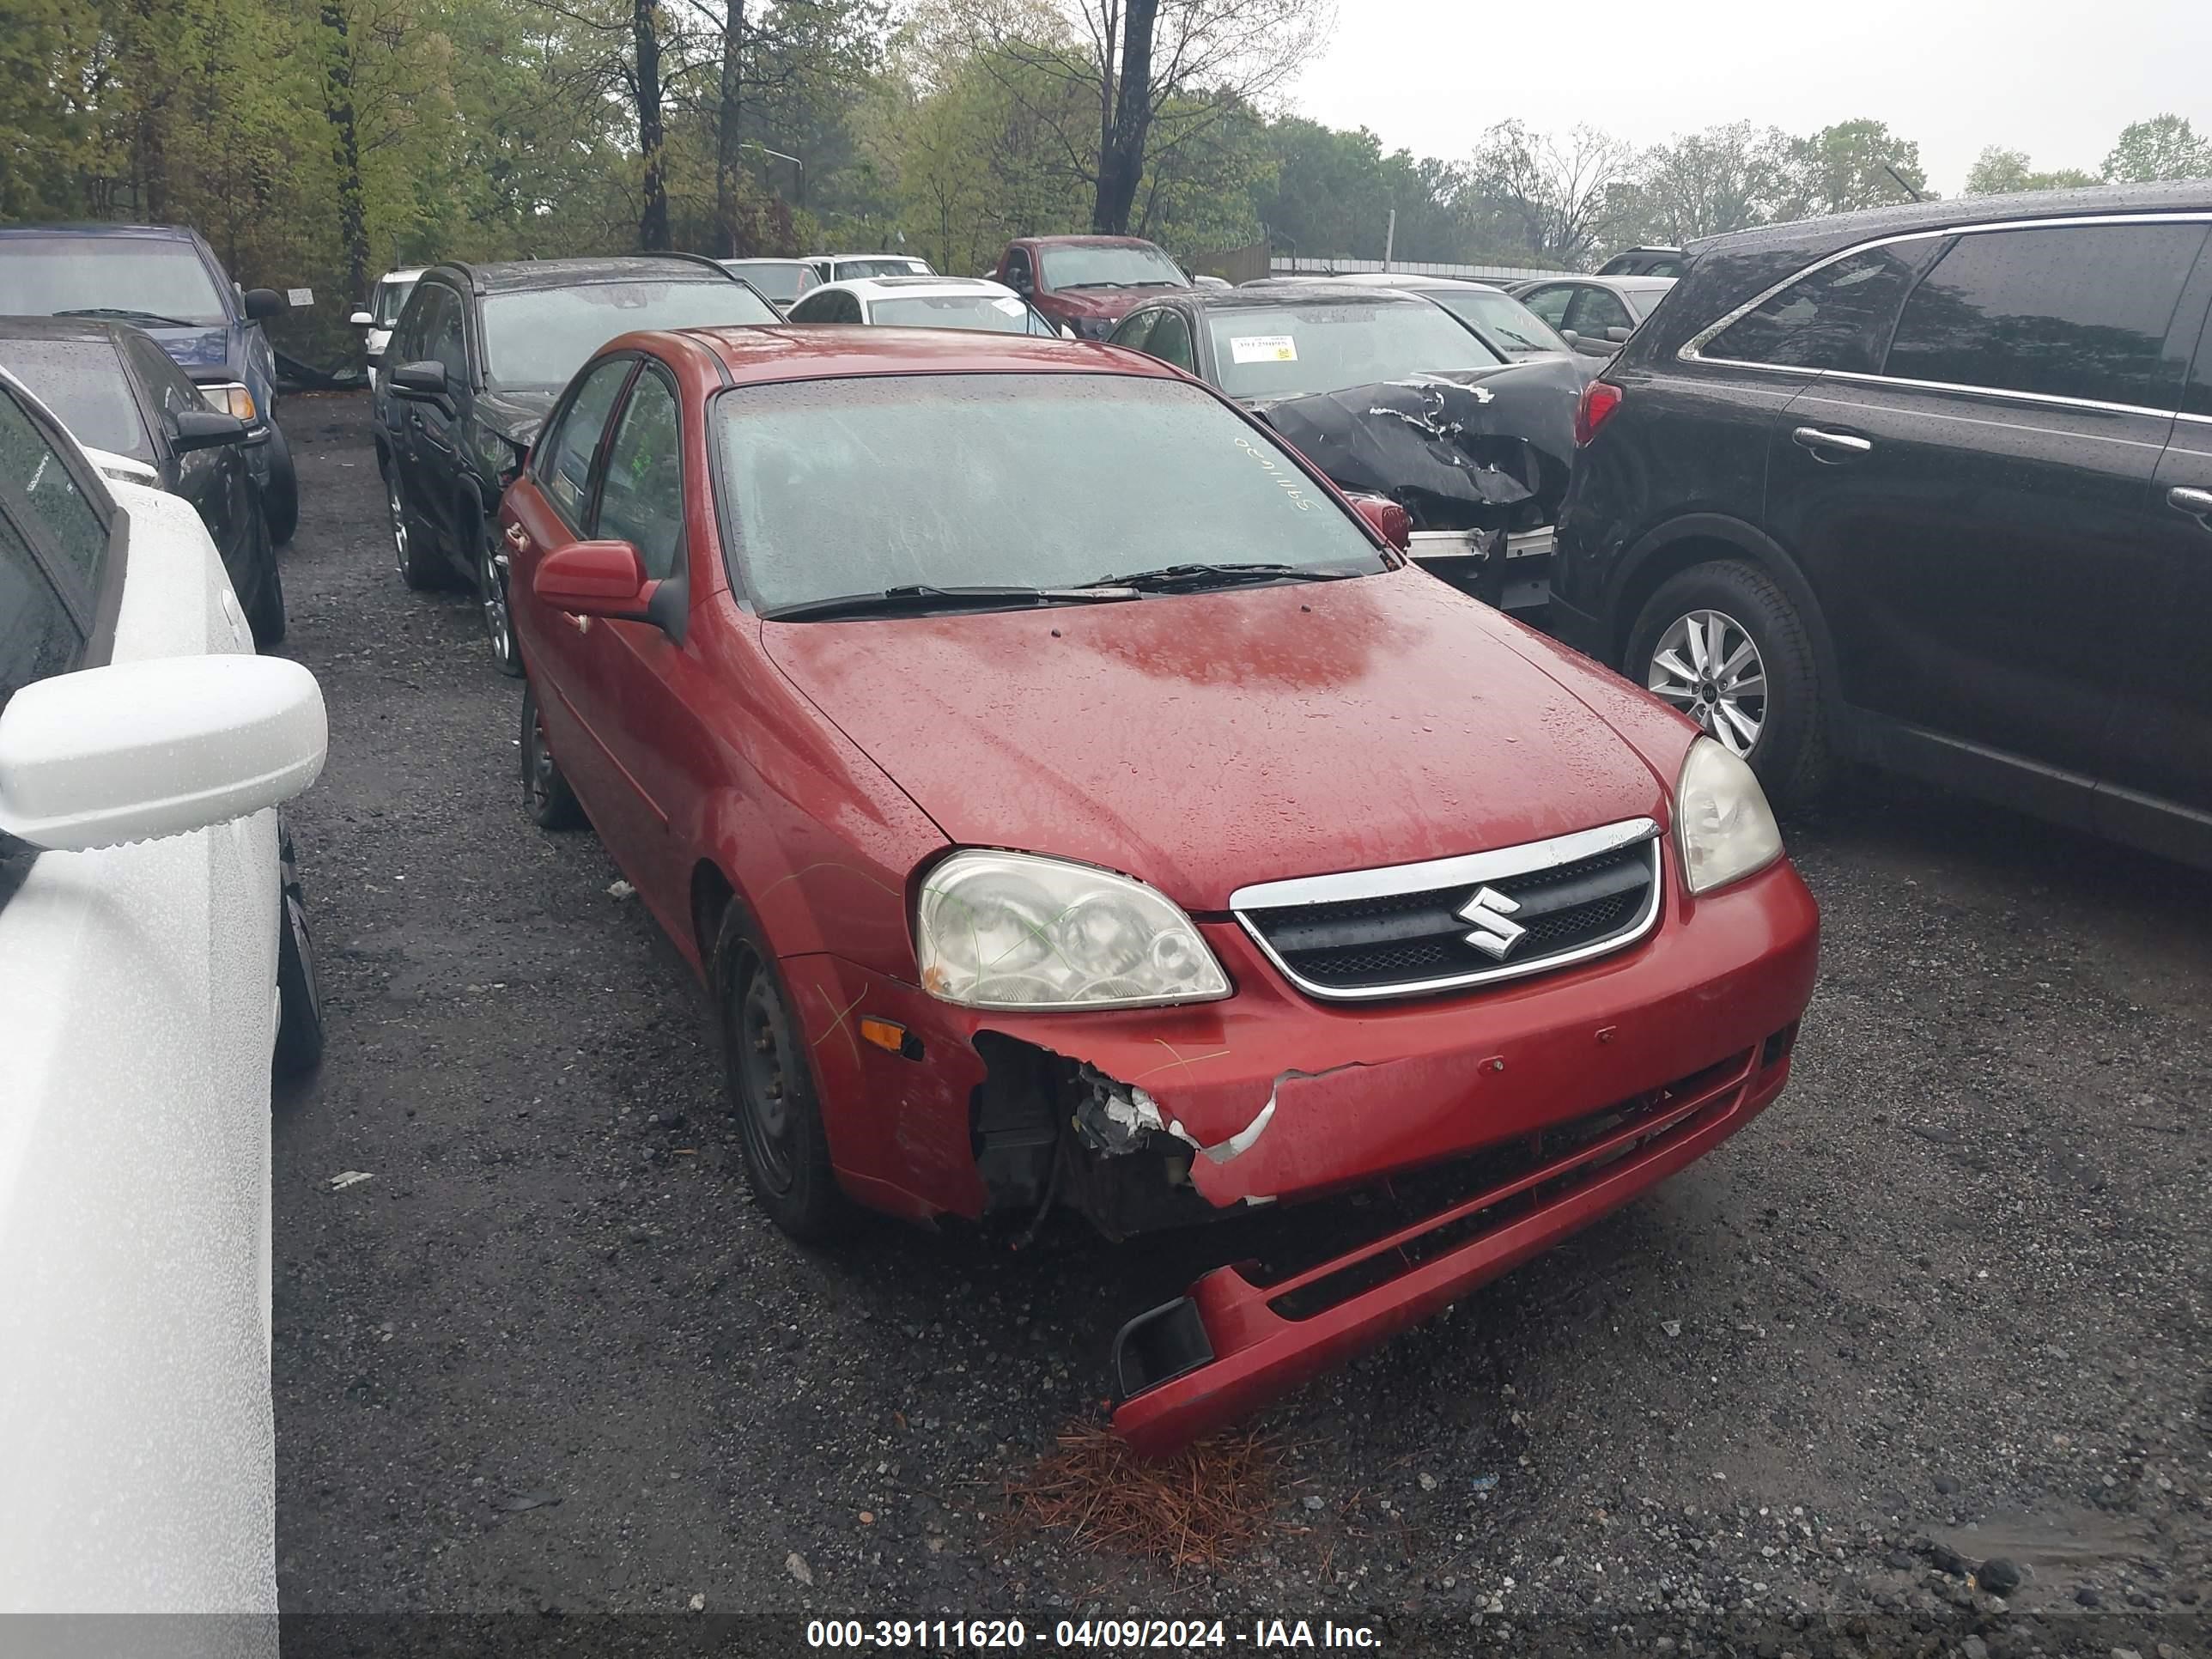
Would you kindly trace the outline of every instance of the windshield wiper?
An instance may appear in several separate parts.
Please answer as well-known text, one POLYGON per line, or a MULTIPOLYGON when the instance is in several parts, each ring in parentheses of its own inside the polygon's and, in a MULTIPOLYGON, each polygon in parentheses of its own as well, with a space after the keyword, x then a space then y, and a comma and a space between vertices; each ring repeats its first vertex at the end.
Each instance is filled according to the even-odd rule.
POLYGON ((1335 568, 1297 567, 1273 562, 1232 564, 1188 562, 1122 575, 1103 576, 1096 586, 1100 588, 1117 587, 1147 592, 1188 592, 1205 588, 1279 580, 1335 580, 1368 574, 1360 570, 1335 568))
POLYGON ((824 620, 887 612, 917 615, 967 611, 1028 608, 1062 604, 1107 603, 1138 598, 1135 587, 1097 584, 1073 588, 1047 588, 1008 585, 993 585, 940 587, 925 585, 906 585, 872 592, 857 592, 795 603, 763 612, 767 620, 824 620))
POLYGON ((1062 284, 1058 285, 1059 291, 1091 289, 1121 289, 1131 285, 1121 282, 1100 280, 1062 284))
POLYGON ((110 318, 151 323, 156 325, 184 327, 207 326, 186 320, 138 309, 105 307, 88 307, 58 311, 52 314, 60 317, 110 318))

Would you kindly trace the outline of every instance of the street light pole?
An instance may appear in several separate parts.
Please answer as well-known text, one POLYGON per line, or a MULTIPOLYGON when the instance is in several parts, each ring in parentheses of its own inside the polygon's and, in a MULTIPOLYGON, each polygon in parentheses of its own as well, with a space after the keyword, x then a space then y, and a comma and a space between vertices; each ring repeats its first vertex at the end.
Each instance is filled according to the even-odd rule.
POLYGON ((776 150, 757 143, 748 141, 741 143, 740 148, 754 149, 768 156, 789 161, 794 167, 796 175, 796 208, 803 212, 805 207, 805 170, 803 161, 797 156, 776 150))

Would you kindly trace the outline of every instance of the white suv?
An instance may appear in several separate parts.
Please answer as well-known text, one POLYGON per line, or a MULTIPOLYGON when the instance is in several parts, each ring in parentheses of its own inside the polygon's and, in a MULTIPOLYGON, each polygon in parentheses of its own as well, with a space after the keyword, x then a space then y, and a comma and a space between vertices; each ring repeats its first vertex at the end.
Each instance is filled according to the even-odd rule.
POLYGON ((258 655, 212 542, 189 503, 141 485, 103 478, 44 406, 0 371, 0 1612, 275 1612, 273 1435, 270 1376, 270 1115, 272 1061, 313 1064, 322 1037, 303 913, 284 858, 277 805, 312 784, 325 757, 325 711, 313 676, 295 662, 258 655))

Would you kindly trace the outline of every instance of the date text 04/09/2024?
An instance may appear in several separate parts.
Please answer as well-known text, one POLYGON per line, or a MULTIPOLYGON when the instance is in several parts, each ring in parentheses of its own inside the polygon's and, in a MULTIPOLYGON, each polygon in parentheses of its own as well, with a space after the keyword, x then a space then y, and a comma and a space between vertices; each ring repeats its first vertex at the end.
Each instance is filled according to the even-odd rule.
MULTIPOLYGON (((1248 1627, 1231 1626, 1226 1620, 1133 1619, 1059 1620, 1053 1628, 1049 1643, 1054 1648, 1107 1651, 1141 1650, 1194 1650, 1240 1646, 1261 1650, 1305 1648, 1376 1650, 1382 1646, 1378 1633, 1370 1626, 1293 1620, 1254 1620, 1248 1627)), ((816 1649, 949 1650, 960 1648, 1015 1650, 1029 1646, 1032 1635, 1020 1620, 998 1619, 915 1620, 817 1620, 807 1622, 807 1645, 816 1649)), ((1043 1631, 1035 1633, 1038 1646, 1047 1645, 1043 1631)))

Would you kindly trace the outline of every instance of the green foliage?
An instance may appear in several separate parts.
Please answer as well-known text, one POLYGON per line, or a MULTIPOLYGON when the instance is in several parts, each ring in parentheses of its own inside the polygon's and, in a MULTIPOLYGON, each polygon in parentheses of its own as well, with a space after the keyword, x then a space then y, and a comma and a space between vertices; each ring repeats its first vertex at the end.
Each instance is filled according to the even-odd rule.
POLYGON ((2189 120, 2169 112, 2127 125, 2102 164, 2102 178, 2113 182, 2145 182, 2212 177, 2212 136, 2198 137, 2189 120))
POLYGON ((1884 122, 1863 118, 1839 123, 1791 143, 1788 164, 1792 197, 1786 216, 1838 213, 1933 196, 1919 161, 1918 144, 1892 134, 1884 122))
POLYGON ((2098 182, 2096 176, 2074 168, 2038 173, 2031 169, 2026 152, 1996 146, 1985 147, 1967 174, 1965 189, 1967 195, 2024 192, 2093 185, 2098 182))

